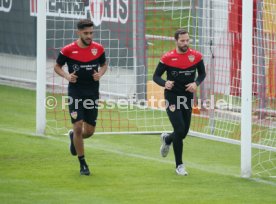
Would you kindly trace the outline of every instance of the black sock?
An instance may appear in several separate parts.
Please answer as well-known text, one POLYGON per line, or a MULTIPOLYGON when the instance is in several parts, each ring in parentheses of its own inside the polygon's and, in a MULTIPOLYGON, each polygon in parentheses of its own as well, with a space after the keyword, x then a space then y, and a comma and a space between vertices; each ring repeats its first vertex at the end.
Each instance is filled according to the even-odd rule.
POLYGON ((85 156, 84 155, 82 156, 78 156, 79 161, 81 166, 86 166, 87 167, 86 161, 85 160, 85 156))

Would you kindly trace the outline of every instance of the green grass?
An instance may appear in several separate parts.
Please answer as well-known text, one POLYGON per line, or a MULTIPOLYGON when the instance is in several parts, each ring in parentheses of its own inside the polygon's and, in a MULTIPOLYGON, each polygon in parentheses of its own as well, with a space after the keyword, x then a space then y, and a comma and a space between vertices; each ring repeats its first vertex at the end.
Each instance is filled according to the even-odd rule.
POLYGON ((85 141, 87 159, 93 173, 90 177, 79 176, 79 165, 77 159, 69 155, 67 137, 58 135, 42 137, 34 136, 35 93, 32 91, 4 86, 0 86, 1 99, 0 104, 4 109, 4 114, 0 114, 0 191, 1 203, 92 203, 202 203, 275 203, 276 184, 273 179, 267 181, 271 183, 265 183, 250 179, 243 179, 239 177, 240 150, 239 146, 189 137, 184 141, 184 158, 190 175, 186 177, 177 176, 174 171, 174 160, 172 150, 167 158, 163 159, 159 154, 159 136, 155 135, 101 135, 97 134, 91 139, 85 141))

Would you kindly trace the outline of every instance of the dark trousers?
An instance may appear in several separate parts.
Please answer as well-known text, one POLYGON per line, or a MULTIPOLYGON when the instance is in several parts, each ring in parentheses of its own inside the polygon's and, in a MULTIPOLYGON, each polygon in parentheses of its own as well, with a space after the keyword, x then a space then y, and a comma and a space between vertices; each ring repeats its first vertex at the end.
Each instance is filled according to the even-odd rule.
POLYGON ((193 97, 192 97, 191 93, 186 96, 183 96, 187 98, 186 106, 177 104, 182 100, 177 99, 177 95, 173 94, 169 93, 171 94, 165 94, 165 96, 169 103, 167 108, 166 111, 174 130, 167 138, 166 136, 166 143, 169 144, 173 143, 174 154, 175 156, 176 167, 181 164, 183 164, 182 160, 183 146, 183 141, 187 135, 190 127, 191 118, 192 114, 192 106, 191 101, 193 97))

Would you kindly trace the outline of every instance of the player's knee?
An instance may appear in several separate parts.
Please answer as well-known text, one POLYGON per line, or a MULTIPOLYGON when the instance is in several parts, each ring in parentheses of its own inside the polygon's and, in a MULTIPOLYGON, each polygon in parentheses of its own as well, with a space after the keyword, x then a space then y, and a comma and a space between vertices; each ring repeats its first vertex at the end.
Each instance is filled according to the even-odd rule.
POLYGON ((84 130, 83 134, 83 138, 88 138, 92 136, 93 136, 94 132, 95 132, 95 128, 93 127, 85 127, 84 130))
POLYGON ((187 128, 186 130, 185 128, 184 137, 183 139, 186 138, 187 134, 188 136, 189 128, 187 128))
POLYGON ((186 136, 188 132, 189 131, 185 130, 185 128, 183 128, 176 130, 175 133, 177 136, 177 138, 182 139, 184 139, 186 136))
POLYGON ((80 128, 74 128, 74 134, 78 137, 80 137, 82 134, 82 129, 80 128))
POLYGON ((94 130, 90 130, 86 132, 83 134, 84 139, 85 138, 88 138, 92 136, 93 136, 94 132, 94 130))
POLYGON ((89 137, 93 136, 95 131, 96 130, 91 130, 89 133, 90 136, 89 137))

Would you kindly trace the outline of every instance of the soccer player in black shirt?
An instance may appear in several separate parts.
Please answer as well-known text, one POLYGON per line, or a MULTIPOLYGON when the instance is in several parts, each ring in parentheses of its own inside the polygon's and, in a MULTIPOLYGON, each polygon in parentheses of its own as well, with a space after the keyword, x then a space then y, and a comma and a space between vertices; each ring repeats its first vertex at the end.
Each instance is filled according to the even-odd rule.
POLYGON ((84 20, 80 20, 77 25, 77 33, 79 37, 78 39, 62 48, 57 59, 54 69, 57 74, 69 81, 68 90, 68 96, 69 110, 72 124, 74 129, 69 131, 69 137, 71 141, 70 150, 72 155, 77 155, 80 163, 80 175, 90 175, 90 171, 85 160, 83 139, 91 137, 95 130, 98 111, 99 87, 99 79, 103 76, 107 69, 107 65, 103 46, 93 41, 93 21, 86 19, 84 20), (66 63, 68 67, 68 72, 64 71, 62 68, 66 63))
POLYGON ((183 146, 183 142, 189 130, 192 112, 192 105, 193 93, 195 93, 197 88, 206 76, 205 69, 201 53, 193 49, 189 48, 189 36, 188 32, 182 29, 178 29, 175 34, 176 49, 170 51, 163 55, 157 67, 153 76, 153 80, 159 85, 166 88, 165 89, 164 93, 167 103, 166 111, 174 130, 172 134, 162 133, 161 137, 162 144, 160 150, 161 156, 166 157, 168 153, 171 143, 173 144, 176 166, 176 173, 184 176, 188 174, 182 161, 183 146), (167 79, 166 81, 161 78, 165 71, 167 75, 167 79), (196 79, 196 71, 198 75, 196 79))

